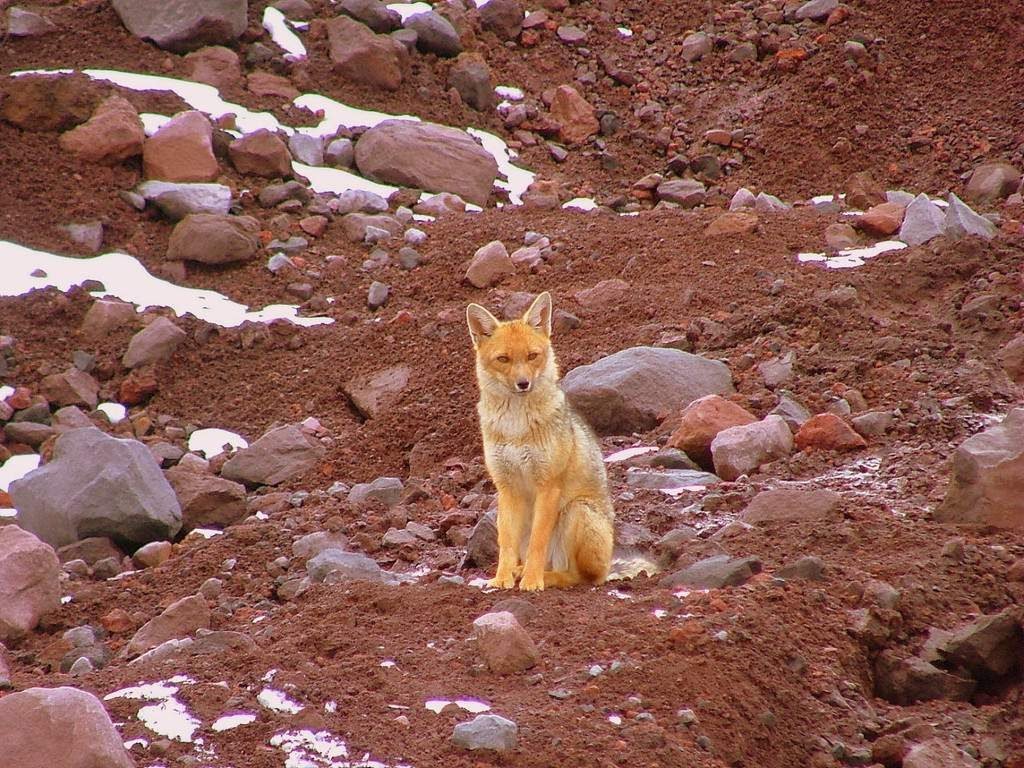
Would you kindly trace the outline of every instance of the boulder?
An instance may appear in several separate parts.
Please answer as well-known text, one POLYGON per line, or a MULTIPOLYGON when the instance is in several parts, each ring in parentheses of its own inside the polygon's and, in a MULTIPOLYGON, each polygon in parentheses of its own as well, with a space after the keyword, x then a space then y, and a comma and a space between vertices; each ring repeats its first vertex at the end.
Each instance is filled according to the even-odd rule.
POLYGON ((940 522, 991 526, 1024 530, 1024 408, 1017 408, 1010 411, 1001 423, 971 437, 962 443, 953 455, 951 479, 944 500, 933 515, 940 522))
POLYGON ((252 217, 200 213, 187 215, 176 225, 170 236, 166 257, 170 261, 184 260, 208 264, 221 264, 250 260, 255 257, 260 245, 258 220, 252 217))
POLYGON ((1016 192, 1021 182, 1021 173, 1016 167, 1008 163, 1000 161, 983 163, 972 172, 965 188, 964 195, 967 199, 979 204, 992 204, 1016 192))
POLYGON ((173 467, 163 472, 174 491, 182 511, 183 530, 187 531, 196 528, 216 527, 221 528, 239 521, 246 515, 246 501, 245 488, 242 484, 223 478, 208 474, 194 472, 181 467, 173 467))
POLYGON ((516 748, 518 741, 518 729, 516 724, 512 721, 500 716, 492 714, 479 714, 472 721, 456 724, 451 741, 458 747, 469 750, 485 749, 500 752, 509 751, 516 748))
POLYGON ((142 123, 134 106, 124 98, 115 95, 109 97, 102 102, 87 122, 61 135, 58 142, 61 148, 88 162, 115 164, 142 154, 145 135, 142 123))
POLYGON ((985 681, 1004 677, 1020 669, 1024 663, 1024 634, 1020 621, 1021 614, 1019 610, 1007 609, 997 614, 984 615, 962 629, 952 634, 937 646, 936 650, 940 658, 951 665, 968 670, 978 679, 985 681))
POLYGON ((27 75, 15 78, 8 78, 3 87, 3 97, 0 101, 0 118, 23 130, 32 131, 65 131, 88 120, 101 97, 100 86, 82 73, 68 74, 27 75))
POLYGON ((396 404, 408 386, 411 372, 408 366, 400 365, 387 368, 370 375, 358 376, 343 384, 343 391, 357 410, 364 418, 371 419, 379 416, 396 404))
POLYGON ((222 477, 250 485, 274 485, 313 469, 323 456, 326 450, 322 444, 305 434, 298 425, 286 425, 269 431, 248 447, 239 451, 226 462, 221 471, 222 477))
POLYGON ((135 191, 147 201, 157 206, 163 214, 173 221, 178 221, 191 214, 207 214, 228 215, 232 198, 231 189, 225 185, 210 183, 178 183, 155 180, 148 180, 137 186, 135 191))
POLYGON ((477 205, 485 205, 499 171, 494 157, 463 131, 431 123, 400 120, 386 120, 365 132, 355 145, 355 161, 361 173, 379 181, 436 192, 452 192, 477 205))
POLYGON ((401 84, 409 56, 406 47, 389 35, 377 35, 366 25, 345 16, 338 16, 326 22, 330 47, 330 56, 335 72, 351 81, 391 91, 397 90, 401 84))
POLYGON ((564 376, 562 387, 573 407, 601 434, 626 434, 645 431, 654 427, 672 412, 685 407, 698 398, 713 394, 727 394, 733 391, 731 374, 723 363, 673 349, 649 347, 633 347, 610 355, 591 364, 577 367, 564 376))
POLYGON ((206 182, 214 180, 221 172, 213 150, 212 137, 212 127, 207 117, 199 111, 186 111, 176 115, 145 141, 143 148, 143 170, 146 178, 177 182, 206 182))
POLYGON ((841 498, 838 493, 825 489, 804 490, 780 488, 759 492, 740 514, 740 519, 751 524, 757 524, 773 522, 802 522, 835 520, 839 518, 839 505, 841 498))
POLYGON ((974 236, 989 240, 995 236, 997 228, 993 222, 975 212, 954 194, 950 193, 943 225, 943 234, 951 238, 957 239, 968 236, 974 236))
POLYGON ((267 129, 259 129, 232 141, 229 146, 229 156, 238 173, 256 175, 269 178, 281 178, 291 176, 291 156, 287 146, 277 134, 267 129))
POLYGON ((694 460, 707 469, 713 466, 711 444, 717 434, 727 428, 753 423, 757 421, 757 417, 738 405, 718 395, 710 395, 695 400, 683 410, 678 427, 669 438, 668 445, 682 450, 694 460))
POLYGON ((980 768, 981 763, 942 737, 935 737, 921 743, 911 746, 903 758, 902 768, 980 768))
POLYGON ((414 30, 417 36, 416 43, 417 49, 425 53, 431 53, 443 57, 456 57, 464 50, 458 33, 454 26, 444 17, 434 11, 428 11, 408 16, 404 22, 404 28, 414 30))
POLYGON ((475 253, 466 272, 466 280, 476 288, 486 288, 498 284, 503 278, 515 274, 515 265, 510 257, 504 244, 497 240, 480 247, 475 253))
POLYGON ((841 418, 837 415, 832 413, 823 413, 814 416, 803 424, 797 432, 794 438, 797 449, 803 451, 808 450, 843 451, 857 450, 866 446, 864 438, 858 434, 841 418))
POLYGON ((473 621, 474 633, 480 653, 491 672, 501 674, 520 672, 535 666, 539 659, 539 652, 530 636, 511 612, 503 611, 484 614, 473 621))
POLYGON ((211 611, 205 599, 199 595, 192 595, 180 599, 172 604, 160 614, 142 626, 134 635, 125 648, 124 655, 128 657, 136 656, 160 645, 168 640, 188 637, 200 629, 209 629, 211 618, 211 611))
POLYGON ((10 485, 10 494, 18 515, 18 524, 55 548, 92 536, 104 536, 134 549, 150 541, 173 539, 181 527, 181 511, 174 493, 149 450, 137 440, 112 438, 97 428, 71 429, 57 437, 50 462, 10 485))
POLYGON ((580 144, 599 132, 600 126, 593 107, 576 89, 569 85, 560 85, 555 90, 549 109, 551 117, 559 127, 559 135, 562 141, 568 144, 580 144))
POLYGON ((789 455, 793 448, 793 435, 784 419, 776 415, 770 415, 761 421, 726 429, 718 433, 711 444, 711 452, 716 473, 724 479, 730 481, 754 471, 764 464, 789 455))
POLYGON ((911 246, 920 245, 942 234, 943 224, 945 217, 943 211, 924 193, 918 195, 907 205, 899 232, 899 239, 911 246))
POLYGON ((42 617, 60 607, 60 563, 52 547, 44 543, 31 533, 15 525, 0 525, 0 642, 17 640, 35 628, 42 617))
POLYGON ((903 707, 919 701, 943 700, 958 701, 968 701, 976 689, 975 681, 943 670, 922 659, 915 657, 900 659, 891 651, 884 651, 875 662, 875 695, 903 707))
POLYGON ((161 316, 133 335, 121 362, 127 369, 161 362, 170 358, 181 343, 187 338, 187 334, 169 319, 161 316))
POLYGON ((521 0, 491 0, 478 8, 481 22, 484 29, 494 33, 499 40, 515 40, 523 30, 524 8, 521 0))
POLYGON ((741 585, 747 581, 762 570, 762 562, 756 557, 734 558, 728 555, 717 555, 699 561, 683 569, 667 575, 661 579, 661 586, 671 588, 686 586, 701 589, 710 589, 741 585))
POLYGON ((134 768, 134 764, 102 703, 91 693, 71 687, 41 688, 37 687, 9 694, 0 699, 0 742, 3 746, 5 764, 19 768, 134 768))
POLYGON ((246 31, 248 0, 179 0, 169 3, 158 0, 112 0, 112 6, 126 28, 135 36, 152 42, 164 49, 180 53, 197 49, 206 45, 231 43, 246 31))

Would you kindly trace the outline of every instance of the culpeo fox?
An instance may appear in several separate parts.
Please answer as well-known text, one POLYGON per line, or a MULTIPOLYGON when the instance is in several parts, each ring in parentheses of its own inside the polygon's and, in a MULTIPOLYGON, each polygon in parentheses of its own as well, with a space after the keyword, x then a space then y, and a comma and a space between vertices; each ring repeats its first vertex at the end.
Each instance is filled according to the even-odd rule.
POLYGON ((476 370, 480 393, 478 407, 486 465, 498 492, 498 566, 490 586, 511 589, 519 577, 519 588, 527 591, 582 583, 601 584, 609 574, 613 549, 613 512, 601 450, 589 426, 571 408, 558 384, 559 374, 550 341, 552 310, 552 297, 546 292, 538 296, 521 319, 501 323, 481 305, 469 304, 466 317, 476 353, 476 370))

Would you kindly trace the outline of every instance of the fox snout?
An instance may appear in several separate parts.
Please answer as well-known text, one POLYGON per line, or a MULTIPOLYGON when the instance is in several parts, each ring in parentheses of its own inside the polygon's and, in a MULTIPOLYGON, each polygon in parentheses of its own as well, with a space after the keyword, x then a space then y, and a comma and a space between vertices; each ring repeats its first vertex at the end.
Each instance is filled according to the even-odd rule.
POLYGON ((526 393, 530 390, 532 383, 529 379, 520 378, 516 380, 516 390, 522 393, 526 393))

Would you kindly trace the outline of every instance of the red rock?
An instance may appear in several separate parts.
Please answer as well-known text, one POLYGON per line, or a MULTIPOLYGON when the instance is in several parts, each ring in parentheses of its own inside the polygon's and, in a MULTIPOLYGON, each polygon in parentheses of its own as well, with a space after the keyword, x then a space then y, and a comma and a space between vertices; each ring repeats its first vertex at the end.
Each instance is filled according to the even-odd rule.
POLYGON ((707 468, 713 467, 711 451, 711 444, 717 434, 727 428, 749 424, 758 421, 757 417, 734 403, 718 395, 710 395, 695 400, 683 410, 680 423, 669 439, 668 446, 683 450, 695 461, 707 468))
POLYGON ((126 632, 130 630, 134 627, 134 623, 129 614, 124 610, 116 607, 101 617, 100 621, 103 627, 109 632, 113 634, 118 634, 126 632))
POLYGON ((846 196, 845 201, 847 206, 855 209, 866 210, 872 206, 881 204, 886 202, 885 189, 877 183, 869 172, 859 172, 851 175, 845 182, 844 189, 846 196))
POLYGON ((1020 171, 1014 166, 1007 162, 986 162, 974 170, 965 188, 965 197, 972 202, 984 204, 993 203, 1014 193, 1017 189, 1022 177, 1020 171))
POLYGON ((137 111, 131 103, 119 96, 111 96, 102 102, 87 122, 61 135, 58 141, 60 147, 86 161, 108 164, 115 164, 132 157, 142 154, 145 133, 137 111))
POLYGON ((600 130, 600 125, 595 115, 594 108, 580 95, 576 89, 568 85, 562 85, 557 87, 551 102, 550 111, 551 116, 558 125, 561 140, 569 144, 578 144, 585 141, 600 130))
POLYGON ((505 277, 515 273, 515 267, 502 241, 492 241, 477 250, 466 272, 466 280, 475 287, 480 288, 489 287, 498 283, 505 277))
POLYGON ((14 78, 8 78, 4 85, 4 97, 0 102, 0 118, 23 130, 36 131, 64 131, 84 122, 91 116, 100 97, 100 86, 83 74, 77 73, 70 75, 30 75, 14 78))
POLYGON ((759 220, 756 214, 739 211, 723 213, 710 223, 704 232, 706 236, 725 236, 747 234, 754 232, 759 224, 759 220))
POLYGON ((118 401, 127 406, 140 405, 159 390, 159 383, 153 371, 148 368, 135 368, 122 382, 118 391, 118 401))
POLYGON ((188 72, 188 78, 196 82, 207 84, 220 89, 227 89, 235 87, 241 83, 242 75, 238 54, 229 48, 222 46, 207 46, 186 55, 184 59, 188 72))
POLYGON ((730 131, 723 129, 712 129, 705 132, 704 138, 706 142, 726 147, 730 146, 732 142, 732 135, 730 131))
POLYGON ((794 72, 800 63, 807 58, 807 51, 802 48, 786 48, 778 51, 775 56, 775 65, 777 69, 783 72, 794 72))
POLYGON ((535 666, 539 659, 539 653, 532 639, 513 614, 507 610, 483 615, 474 621, 474 632, 481 655, 490 670, 498 674, 519 672, 535 666))
POLYGON ((13 504, 8 493, 6 491, 0 490, 0 508, 4 508, 8 509, 13 508, 13 504))
POLYGON ((124 653, 129 657, 137 656, 171 639, 187 637, 191 635, 198 629, 206 629, 210 627, 211 614, 209 606, 201 596, 191 595, 175 602, 159 615, 148 622, 138 630, 126 646, 124 653))
POLYGON ((179 467, 172 467, 163 473, 173 489, 180 505, 182 516, 182 530, 187 531, 196 528, 216 527, 220 528, 228 526, 241 520, 246 514, 245 486, 238 483, 213 475, 195 472, 179 467))
POLYGON ((399 41, 388 35, 378 35, 365 25, 345 16, 338 16, 326 22, 330 46, 330 56, 335 72, 352 81, 393 91, 398 89, 403 79, 403 71, 408 65, 408 51, 399 41))
POLYGON ((838 508, 841 498, 838 493, 825 489, 802 490, 785 488, 777 488, 758 493, 741 513, 740 520, 752 524, 771 522, 814 521, 835 519, 839 517, 838 508))
POLYGON ((95 408, 98 403, 99 383, 90 375, 74 367, 63 373, 50 375, 44 378, 40 385, 40 390, 49 402, 59 406, 80 405, 95 408))
POLYGON ((233 141, 229 146, 229 154, 232 162, 239 173, 256 175, 270 178, 281 178, 291 176, 291 156, 285 143, 274 133, 266 129, 260 129, 233 141))
POLYGON ((0 642, 20 638, 35 628, 42 617, 60 607, 60 565, 54 550, 31 533, 15 525, 0 526, 0 642))
POLYGON ((866 446, 866 441, 838 416, 830 413, 823 413, 814 416, 802 425, 794 437, 796 446, 800 450, 810 450, 815 449, 833 451, 842 451, 855 450, 866 446))
POLYGON ((294 99, 300 95, 300 91, 288 78, 270 73, 257 71, 250 74, 247 78, 247 89, 256 96, 263 96, 278 97, 290 100, 294 99))
POLYGON ((879 236, 890 236, 899 230, 904 218, 905 206, 898 203, 885 202, 871 207, 856 219, 856 227, 872 235, 879 236))
POLYGON ((175 116, 144 143, 143 152, 144 173, 147 178, 178 182, 205 182, 214 180, 220 171, 212 146, 212 127, 209 121, 202 113, 195 111, 186 111, 175 116))
POLYGON ((15 410, 21 410, 29 407, 33 403, 31 390, 24 387, 17 387, 14 392, 6 398, 6 402, 15 410))
POLYGON ((301 229, 307 234, 313 237, 319 237, 323 235, 328 225, 328 220, 325 216, 316 215, 303 218, 298 222, 301 229))

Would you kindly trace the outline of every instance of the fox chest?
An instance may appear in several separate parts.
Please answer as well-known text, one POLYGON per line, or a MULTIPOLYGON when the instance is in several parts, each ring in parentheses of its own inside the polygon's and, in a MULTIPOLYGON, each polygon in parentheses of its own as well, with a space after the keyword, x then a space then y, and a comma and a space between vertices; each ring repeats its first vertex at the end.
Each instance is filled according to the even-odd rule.
POLYGON ((527 444, 505 443, 493 443, 485 447, 485 457, 488 468, 494 480, 499 483, 525 488, 532 487, 549 473, 551 462, 548 452, 536 446, 527 444))

